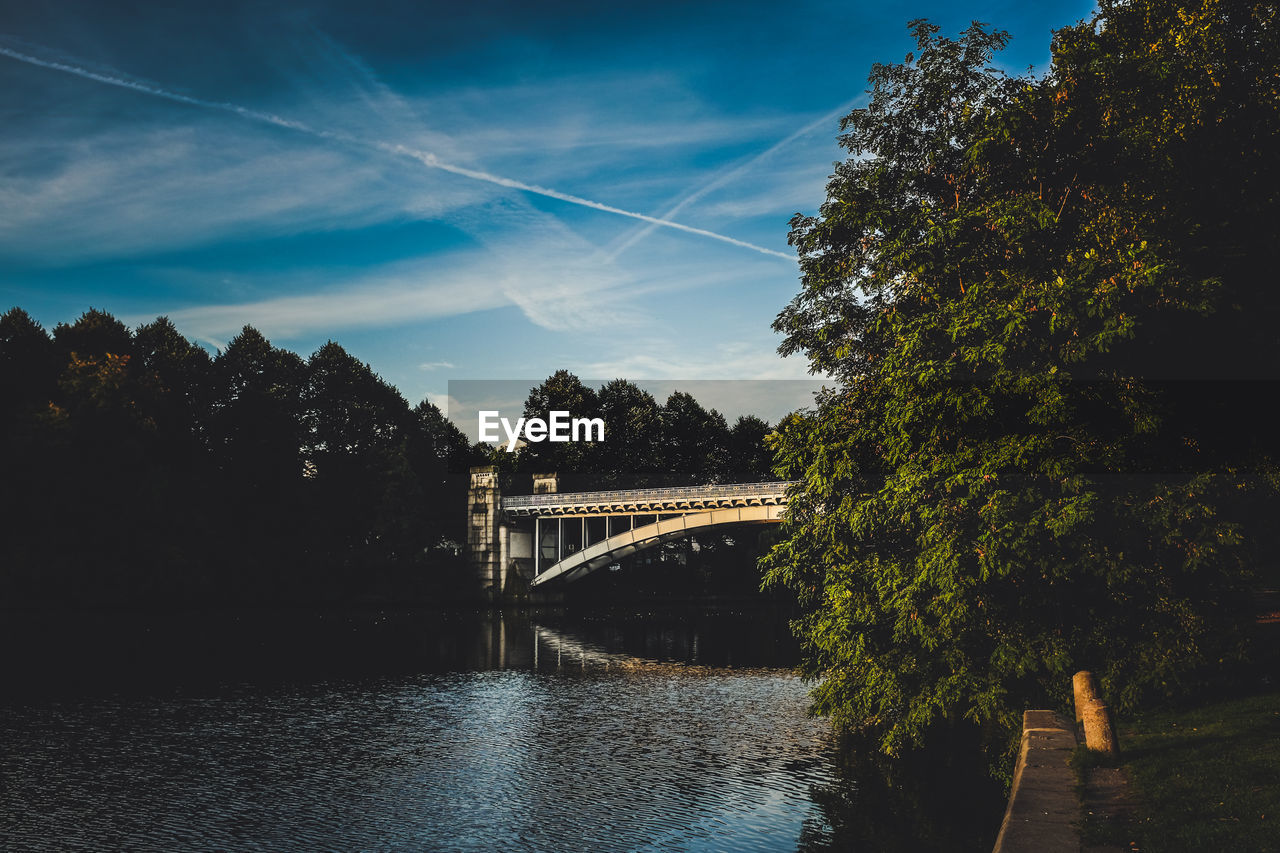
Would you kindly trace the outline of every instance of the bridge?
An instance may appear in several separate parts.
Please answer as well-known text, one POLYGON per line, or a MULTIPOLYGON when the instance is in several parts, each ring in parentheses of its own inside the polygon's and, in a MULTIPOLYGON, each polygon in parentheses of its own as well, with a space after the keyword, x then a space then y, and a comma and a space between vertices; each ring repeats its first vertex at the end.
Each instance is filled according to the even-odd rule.
POLYGON ((492 468, 476 468, 471 473, 468 554, 483 583, 496 593, 518 576, 533 588, 575 581, 636 552, 719 526, 781 522, 790 482, 751 483, 565 493, 558 492, 556 475, 534 475, 534 495, 502 496, 492 468))

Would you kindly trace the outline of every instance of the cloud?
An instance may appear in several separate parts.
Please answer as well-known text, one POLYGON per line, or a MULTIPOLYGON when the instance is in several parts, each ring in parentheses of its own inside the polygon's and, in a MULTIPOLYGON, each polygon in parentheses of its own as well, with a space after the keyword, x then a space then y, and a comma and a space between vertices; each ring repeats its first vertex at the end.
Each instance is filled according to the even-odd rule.
POLYGON ((773 347, 754 346, 735 352, 733 346, 721 345, 709 352, 690 352, 685 344, 682 348, 676 341, 662 339, 637 346, 637 351, 607 360, 587 361, 579 366, 580 375, 620 377, 642 377, 660 379, 716 379, 721 380, 766 379, 775 380, 808 378, 807 365, 802 359, 781 357, 775 353, 773 347))
POLYGON ((759 217, 778 217, 781 210, 786 218, 798 211, 814 211, 825 199, 828 176, 818 173, 806 164, 797 166, 788 164, 754 181, 734 194, 710 200, 699 207, 699 215, 718 222, 736 222, 759 217))
MULTIPOLYGON (((252 325, 271 338, 293 338, 308 333, 328 334, 338 330, 388 326, 411 321, 452 316, 499 307, 508 302, 499 289, 473 280, 460 287, 456 280, 448 278, 430 283, 406 276, 380 280, 373 278, 344 289, 230 304, 209 305, 154 312, 166 315, 185 332, 200 340, 215 344, 232 336, 245 325, 252 325)), ((138 318, 126 318, 128 323, 138 318)))
POLYGON ((0 185, 0 247, 7 254, 50 266, 110 258, 134 257, 235 240, 251 240, 338 229, 351 230, 395 220, 452 218, 458 211, 481 204, 500 193, 494 187, 424 175, 388 175, 385 164, 322 145, 299 145, 255 125, 229 124, 198 115, 185 116, 182 124, 167 126, 150 123, 101 127, 92 115, 66 121, 60 129, 41 122, 10 128, 0 139, 0 169, 7 177, 0 185))
MULTIPOLYGON (((400 261, 359 272, 325 269, 297 270, 278 276, 259 276, 242 285, 264 294, 290 293, 227 303, 178 307, 157 303, 148 311, 124 319, 134 323, 162 313, 197 339, 211 343, 227 339, 248 323, 268 336, 289 339, 305 335, 332 335, 341 330, 394 326, 513 306, 521 309, 531 323, 557 332, 626 318, 626 312, 603 310, 615 289, 624 295, 635 280, 620 270, 592 262, 592 247, 560 223, 526 210, 496 206, 490 209, 492 219, 532 222, 522 227, 522 239, 505 242, 492 238, 492 245, 400 261)), ((219 281, 223 275, 213 271, 208 278, 219 281)))
MULTIPOLYGON (((783 115, 725 116, 667 73, 618 73, 558 77, 497 89, 395 91, 368 66, 321 33, 283 40, 270 60, 288 84, 272 86, 269 108, 228 122, 226 105, 177 99, 191 109, 136 98, 151 82, 107 92, 50 74, 36 78, 72 90, 73 108, 54 116, 33 112, 0 136, 0 252, 45 266, 125 259, 96 292, 132 310, 138 323, 166 313, 185 333, 219 348, 249 323, 274 340, 302 345, 331 336, 360 341, 362 330, 377 330, 380 342, 438 335, 450 348, 407 357, 397 381, 427 387, 460 365, 474 375, 493 375, 520 363, 540 375, 584 358, 618 376, 802 376, 771 353, 777 343, 763 330, 778 306, 777 285, 795 281, 793 255, 757 250, 785 234, 787 181, 803 171, 792 165, 812 139, 780 144, 812 118, 783 115), (658 226, 638 210, 664 209, 654 198, 674 199, 716 238, 688 240, 690 229, 658 226), (445 322, 479 312, 495 312, 472 325, 492 328, 498 344, 476 345, 445 322), (328 231, 351 235, 322 258, 305 255, 319 240, 274 240, 328 231), (613 263, 609 252, 637 221, 649 238, 613 263), (363 236, 362 229, 417 220, 445 222, 449 228, 386 229, 363 236), (757 341, 764 358, 714 347, 725 339, 757 341), (759 220, 733 222, 734 204, 765 207, 759 220), (738 165, 707 178, 706 162, 722 162, 729 151, 738 165)), ((826 165, 809 171, 807 186, 819 186, 826 165)))
MULTIPOLYGON (((295 269, 282 274, 235 275, 236 292, 251 297, 209 304, 177 305, 154 299, 140 312, 121 318, 130 323, 144 322, 162 313, 196 339, 218 346, 249 323, 271 338, 292 339, 305 336, 333 336, 344 330, 391 327, 503 308, 517 308, 528 322, 551 333, 573 333, 575 341, 597 340, 596 351, 607 351, 616 346, 648 348, 644 340, 656 328, 669 328, 671 311, 692 310, 697 299, 717 299, 718 288, 733 287, 773 268, 767 260, 754 261, 755 267, 725 267, 720 258, 656 253, 644 265, 626 266, 601 262, 597 247, 557 219, 510 200, 497 200, 475 214, 495 227, 479 236, 477 247, 437 253, 357 271, 328 268, 295 269)), ((180 275, 184 290, 204 292, 226 291, 228 275, 211 269, 200 276, 180 275)), ((689 348, 690 342, 665 340, 651 352, 681 353, 689 348)), ((653 361, 638 372, 647 375, 691 375, 674 367, 653 373, 653 361)), ((776 344, 770 339, 762 342, 769 352, 776 344)))

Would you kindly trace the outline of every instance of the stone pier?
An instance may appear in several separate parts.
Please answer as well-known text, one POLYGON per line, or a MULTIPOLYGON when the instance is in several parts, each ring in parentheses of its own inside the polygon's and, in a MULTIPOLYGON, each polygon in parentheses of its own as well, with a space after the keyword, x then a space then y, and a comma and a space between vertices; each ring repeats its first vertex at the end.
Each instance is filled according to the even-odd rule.
POLYGON ((467 557, 484 593, 491 600, 495 600, 501 594, 505 526, 501 521, 501 495, 497 473, 492 466, 471 468, 468 501, 467 557))

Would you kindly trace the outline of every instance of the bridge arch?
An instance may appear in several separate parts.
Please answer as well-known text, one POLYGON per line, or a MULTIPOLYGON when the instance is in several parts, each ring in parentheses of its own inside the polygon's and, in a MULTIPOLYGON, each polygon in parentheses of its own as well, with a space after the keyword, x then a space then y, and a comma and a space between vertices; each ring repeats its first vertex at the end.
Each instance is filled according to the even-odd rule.
POLYGON ((693 512, 620 532, 590 545, 558 561, 537 575, 530 583, 535 587, 560 579, 566 582, 576 580, 625 556, 712 527, 726 525, 776 523, 781 521, 785 506, 769 504, 693 512))

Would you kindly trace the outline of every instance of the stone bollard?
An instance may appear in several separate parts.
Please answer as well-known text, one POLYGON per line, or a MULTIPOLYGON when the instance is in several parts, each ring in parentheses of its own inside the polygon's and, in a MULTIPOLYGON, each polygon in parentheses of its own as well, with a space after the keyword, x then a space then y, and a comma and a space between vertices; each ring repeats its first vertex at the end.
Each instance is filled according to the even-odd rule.
POLYGON ((1102 753, 1112 758, 1119 757, 1119 747, 1113 721, 1108 706, 1098 699, 1093 699, 1085 704, 1083 711, 1083 723, 1086 746, 1089 750, 1102 753))
POLYGON ((1090 671, 1081 671, 1074 674, 1073 681, 1074 701, 1076 722, 1081 723, 1084 718, 1084 708, 1091 701, 1101 701, 1101 694, 1096 680, 1090 671))

